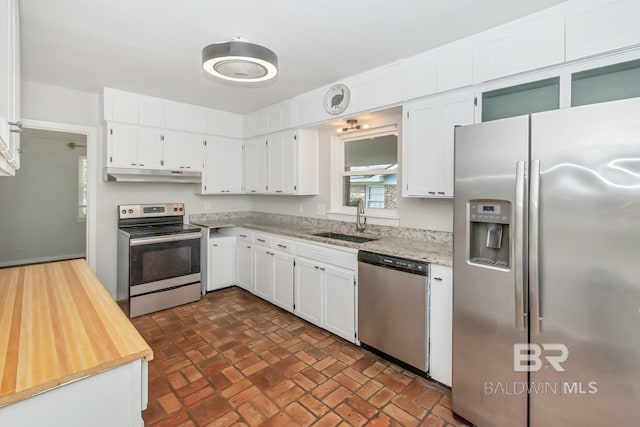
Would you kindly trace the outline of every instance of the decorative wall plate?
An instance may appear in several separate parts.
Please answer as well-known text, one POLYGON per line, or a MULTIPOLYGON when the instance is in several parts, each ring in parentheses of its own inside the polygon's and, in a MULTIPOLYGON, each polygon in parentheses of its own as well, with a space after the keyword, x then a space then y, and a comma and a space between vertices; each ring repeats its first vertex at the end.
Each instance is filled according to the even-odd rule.
POLYGON ((329 89, 326 94, 324 100, 324 107, 327 113, 332 115, 336 115, 344 112, 348 105, 350 100, 350 92, 347 86, 343 84, 336 84, 329 89))

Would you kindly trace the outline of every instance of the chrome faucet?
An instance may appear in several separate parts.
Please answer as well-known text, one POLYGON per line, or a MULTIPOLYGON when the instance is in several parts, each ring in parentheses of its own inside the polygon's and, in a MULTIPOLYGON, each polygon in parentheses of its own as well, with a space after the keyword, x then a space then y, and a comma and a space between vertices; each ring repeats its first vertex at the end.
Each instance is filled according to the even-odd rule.
POLYGON ((365 212, 364 207, 364 200, 361 198, 358 199, 357 208, 356 230, 356 232, 364 232, 366 227, 366 222, 367 218, 365 216, 363 222, 361 222, 362 216, 365 212))

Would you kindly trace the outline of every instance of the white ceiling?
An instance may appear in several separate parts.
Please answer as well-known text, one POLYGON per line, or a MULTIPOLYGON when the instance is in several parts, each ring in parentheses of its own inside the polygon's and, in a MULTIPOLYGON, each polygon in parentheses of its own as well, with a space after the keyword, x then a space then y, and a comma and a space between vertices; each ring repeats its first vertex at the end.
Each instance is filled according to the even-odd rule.
POLYGON ((20 0, 22 33, 22 78, 26 80, 99 93, 104 86, 240 113, 245 113, 364 71, 464 37, 559 3, 564 0, 278 0, 253 0, 233 1, 197 0, 20 0), (241 36, 271 49, 278 53, 280 73, 276 81, 263 87, 237 87, 206 77, 201 67, 201 49, 208 44, 228 40, 235 36, 241 36))

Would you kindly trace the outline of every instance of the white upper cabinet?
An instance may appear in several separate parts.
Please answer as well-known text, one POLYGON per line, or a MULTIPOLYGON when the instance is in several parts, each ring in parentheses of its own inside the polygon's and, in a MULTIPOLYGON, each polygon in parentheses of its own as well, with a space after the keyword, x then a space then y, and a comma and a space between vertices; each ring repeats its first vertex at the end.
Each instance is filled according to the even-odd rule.
POLYGON ((243 144, 241 140, 230 139, 221 137, 210 136, 206 138, 205 154, 205 166, 203 178, 203 185, 202 192, 205 194, 212 194, 241 193, 243 189, 243 144))
POLYGON ((287 100, 260 110, 264 116, 265 129, 266 133, 276 132, 284 129, 292 128, 292 108, 291 101, 287 100))
POLYGON ((191 105, 187 105, 186 110, 186 130, 192 132, 203 133, 207 132, 207 108, 191 105))
MULTIPOLYGON (((350 115, 359 112, 372 110, 402 102, 404 95, 404 67, 403 63, 399 62, 374 69, 347 79, 343 82, 350 88, 351 98, 344 115, 350 115)), ((324 96, 317 101, 322 105, 324 96)))
MULTIPOLYGON (((105 105, 108 100, 109 95, 111 99, 111 120, 119 122, 134 124, 138 124, 139 116, 139 99, 138 95, 131 93, 119 91, 110 91, 109 93, 105 93, 105 105)), ((105 108, 105 117, 108 121, 107 115, 109 109, 105 108)))
POLYGON ((292 98, 292 103, 293 127, 299 127, 304 126, 309 124, 323 121, 328 119, 329 115, 325 111, 323 105, 324 97, 329 87, 322 87, 292 98))
POLYGON ((164 99, 156 98, 104 87, 104 119, 108 122, 116 122, 203 134, 208 134, 238 138, 242 137, 242 125, 243 119, 242 115, 164 99))
POLYGON ((140 125, 153 127, 164 128, 165 126, 165 102, 161 99, 143 96, 139 96, 139 105, 138 122, 140 125))
POLYGON ((20 133, 21 129, 20 118, 20 46, 19 5, 17 0, 0 0, 0 59, 0 109, 0 175, 14 175, 16 170, 20 168, 20 133))
POLYGON ((202 171, 204 162, 204 138, 202 135, 171 131, 164 131, 164 168, 174 170, 191 170, 202 171))
POLYGON ((568 61, 640 44, 640 26, 638 22, 640 15, 640 2, 636 0, 584 0, 570 2, 567 7, 566 24, 566 57, 568 61))
POLYGON ((263 110, 257 110, 252 112, 245 114, 243 120, 243 134, 244 138, 255 137, 253 136, 261 135, 265 133, 265 116, 263 110))
POLYGON ((403 140, 403 197, 449 198, 453 196, 454 130, 456 125, 466 125, 474 123, 474 94, 470 92, 464 92, 435 97, 406 104, 405 109, 403 140))
POLYGON ((434 51, 427 51, 409 58, 405 62, 405 99, 412 99, 436 93, 437 89, 436 55, 434 51))
POLYGON ((319 137, 317 131, 301 129, 297 131, 286 131, 273 134, 268 136, 268 161, 269 193, 307 195, 318 194, 319 168, 319 137))
POLYGON ((243 133, 243 116, 239 114, 233 114, 218 110, 208 109, 207 112, 206 124, 207 128, 206 133, 210 135, 230 136, 238 138, 242 137, 243 133))
POLYGON ((245 188, 245 192, 250 193, 266 193, 268 189, 267 160, 267 148, 266 139, 261 137, 245 140, 244 176, 245 188))
POLYGON ((523 18, 481 33, 481 80, 486 81, 562 63, 565 59, 565 39, 564 8, 555 7, 523 18))
POLYGON ((473 65, 474 59, 474 42, 473 38, 466 38, 440 47, 435 50, 436 59, 437 87, 437 91, 440 92, 472 85, 474 82, 473 65))
POLYGON ((110 124, 107 137, 108 141, 108 166, 113 167, 138 167, 138 128, 134 126, 122 124, 110 124))
POLYGON ((138 131, 137 158, 137 166, 141 168, 155 169, 159 169, 163 167, 163 161, 165 142, 165 136, 162 131, 163 130, 152 128, 139 128, 138 131))
POLYGON ((165 101, 165 123, 166 128, 171 129, 186 129, 186 105, 181 103, 170 101, 165 101))

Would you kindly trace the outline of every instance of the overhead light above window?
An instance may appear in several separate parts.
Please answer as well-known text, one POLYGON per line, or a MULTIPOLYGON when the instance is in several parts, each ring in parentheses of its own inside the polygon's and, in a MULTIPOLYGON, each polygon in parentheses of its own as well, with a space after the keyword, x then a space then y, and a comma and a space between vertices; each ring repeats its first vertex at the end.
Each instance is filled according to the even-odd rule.
POLYGON ((363 129, 367 129, 370 128, 368 124, 361 125, 357 124, 359 120, 353 119, 347 119, 346 121, 349 126, 347 127, 338 128, 337 131, 338 133, 342 133, 346 132, 359 130, 363 129))
POLYGON ((265 47, 251 43, 245 39, 237 37, 230 41, 211 44, 202 49, 202 67, 208 73, 219 78, 235 82, 253 83, 266 81, 275 77, 278 72, 278 62, 277 55, 271 50, 265 47))

